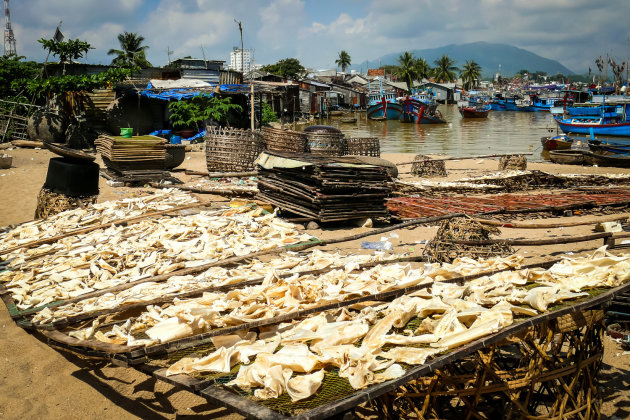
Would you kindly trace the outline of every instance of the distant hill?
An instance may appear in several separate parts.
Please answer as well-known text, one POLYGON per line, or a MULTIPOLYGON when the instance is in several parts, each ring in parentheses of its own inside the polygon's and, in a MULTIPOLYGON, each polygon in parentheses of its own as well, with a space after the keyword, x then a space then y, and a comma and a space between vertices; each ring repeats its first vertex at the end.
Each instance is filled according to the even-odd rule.
MULTIPOLYGON (((467 60, 474 60, 482 67, 482 78, 491 78, 497 73, 501 64, 501 72, 504 77, 512 76, 524 68, 531 72, 543 71, 550 75, 561 73, 565 75, 573 75, 573 72, 555 60, 548 59, 523 49, 508 45, 483 42, 476 42, 458 45, 453 44, 432 49, 413 50, 415 57, 420 57, 426 60, 430 66, 434 67, 434 61, 444 54, 455 60, 455 66, 462 67, 467 60)), ((397 60, 403 51, 382 56, 380 60, 380 65, 398 65, 397 60)), ((375 68, 379 66, 379 59, 369 61, 369 68, 375 68)), ((354 64, 351 68, 358 70, 362 66, 354 64)))

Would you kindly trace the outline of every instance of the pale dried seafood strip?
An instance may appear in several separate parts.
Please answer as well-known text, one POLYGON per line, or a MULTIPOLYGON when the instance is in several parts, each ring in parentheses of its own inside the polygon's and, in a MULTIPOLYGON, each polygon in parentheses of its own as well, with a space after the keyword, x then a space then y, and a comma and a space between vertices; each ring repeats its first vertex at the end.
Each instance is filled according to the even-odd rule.
POLYGON ((146 220, 127 226, 117 226, 63 239, 50 253, 29 261, 20 258, 10 261, 9 270, 0 273, 0 282, 10 291, 18 309, 22 310, 55 301, 65 299, 158 275, 169 273, 179 269, 221 260, 235 255, 242 256, 255 252, 311 240, 311 236, 298 231, 293 224, 284 222, 271 213, 265 215, 262 209, 243 206, 239 208, 224 210, 219 215, 206 212, 172 218, 164 218, 146 220))
MULTIPOLYGON (((438 281, 489 270, 504 269, 520 265, 521 257, 514 256, 509 258, 500 258, 481 262, 470 259, 462 259, 455 265, 434 266, 430 265, 420 269, 398 264, 380 265, 358 273, 351 272, 356 263, 348 265, 345 270, 333 270, 321 275, 296 275, 281 279, 273 273, 261 284, 221 293, 206 292, 199 298, 176 300, 170 304, 162 306, 150 306, 128 326, 135 331, 146 333, 155 343, 170 341, 224 327, 239 325, 256 320, 269 319, 282 314, 347 300, 355 297, 368 296, 413 286, 423 282, 438 281)), ((47 309, 39 314, 37 319, 46 323, 53 314, 47 309)), ((115 333, 110 331, 110 336, 115 339, 117 344, 124 344, 115 333)))
POLYGON ((87 298, 71 304, 50 308, 34 316, 32 321, 36 323, 49 323, 65 318, 103 310, 110 310, 116 308, 123 310, 126 305, 135 304, 202 289, 230 285, 238 288, 239 283, 256 279, 261 279, 275 271, 278 275, 315 270, 320 270, 330 267, 344 267, 348 270, 353 270, 357 265, 390 259, 398 256, 394 255, 387 256, 381 252, 370 255, 349 255, 343 256, 337 253, 323 252, 319 250, 315 250, 305 256, 289 252, 265 263, 255 260, 248 264, 243 264, 235 268, 213 267, 195 276, 174 276, 162 283, 150 282, 142 283, 128 289, 118 292, 108 293, 97 297, 87 298))
MULTIPOLYGON (((119 200, 93 204, 85 208, 79 208, 63 212, 47 218, 24 223, 12 229, 0 234, 0 250, 8 249, 29 242, 51 237, 73 229, 104 224, 129 217, 138 216, 149 212, 163 210, 187 204, 191 204, 198 201, 193 195, 174 189, 164 189, 154 194, 135 198, 127 198, 119 200)), ((4 255, 3 259, 9 258, 4 255)))
MULTIPOLYGON (((630 256, 611 256, 603 248, 586 258, 567 259, 547 270, 538 269, 504 272, 470 281, 465 287, 436 281, 429 289, 403 296, 381 307, 368 307, 357 313, 345 310, 318 314, 293 325, 280 325, 273 334, 260 334, 256 347, 246 358, 230 358, 228 373, 239 363, 238 376, 227 385, 254 390, 254 395, 261 399, 277 397, 285 391, 295 400, 286 382, 290 377, 299 383, 298 378, 311 385, 297 395, 312 396, 317 390, 324 379, 309 377, 325 368, 336 367, 339 371, 339 376, 347 378, 351 386, 356 389, 401 376, 405 370, 399 363, 410 365, 420 365, 436 355, 501 330, 514 322, 514 316, 533 316, 555 302, 588 295, 584 292, 576 293, 569 291, 570 280, 578 273, 597 272, 596 279, 584 287, 615 287, 630 280, 630 256), (543 306, 535 308, 529 306, 532 291, 548 291, 551 286, 539 286, 528 290, 522 286, 542 282, 555 283, 553 293, 541 293, 543 306), (410 330, 408 321, 413 319, 418 327, 410 330), (294 372, 307 374, 293 376, 294 372)), ((209 356, 182 359, 167 370, 167 375, 197 372, 218 372, 204 361, 222 354, 235 354, 243 343, 220 345, 221 340, 216 340, 217 349, 209 356)), ((251 344, 258 337, 250 331, 247 338, 251 344)))

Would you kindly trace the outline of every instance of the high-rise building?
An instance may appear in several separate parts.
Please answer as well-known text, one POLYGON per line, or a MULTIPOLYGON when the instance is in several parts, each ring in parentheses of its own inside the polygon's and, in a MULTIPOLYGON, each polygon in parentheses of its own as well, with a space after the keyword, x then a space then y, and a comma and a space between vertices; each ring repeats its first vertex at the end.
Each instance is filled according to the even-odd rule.
POLYGON ((247 73, 252 70, 252 55, 250 50, 244 49, 242 50, 235 46, 230 54, 230 62, 229 69, 247 73))

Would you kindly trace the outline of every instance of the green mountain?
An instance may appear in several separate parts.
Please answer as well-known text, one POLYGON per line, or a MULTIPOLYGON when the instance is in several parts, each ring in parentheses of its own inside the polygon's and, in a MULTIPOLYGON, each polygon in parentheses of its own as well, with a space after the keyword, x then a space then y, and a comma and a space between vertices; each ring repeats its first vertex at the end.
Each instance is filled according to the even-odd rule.
MULTIPOLYGON (((425 59, 430 66, 434 66, 434 62, 444 54, 455 60, 455 66, 462 67, 467 60, 475 60, 482 68, 482 77, 491 79, 499 70, 501 64, 501 74, 505 77, 513 76, 521 70, 525 69, 531 72, 542 71, 550 75, 560 74, 569 75, 575 74, 557 61, 545 58, 524 49, 504 44, 498 44, 483 42, 476 42, 458 45, 453 44, 433 49, 412 50, 415 56, 425 59)), ((368 68, 376 68, 380 65, 398 65, 397 59, 403 51, 382 56, 378 59, 369 61, 368 68)), ((355 65, 351 67, 358 70, 361 66, 355 65)), ((365 61, 362 66, 365 70, 365 61)))

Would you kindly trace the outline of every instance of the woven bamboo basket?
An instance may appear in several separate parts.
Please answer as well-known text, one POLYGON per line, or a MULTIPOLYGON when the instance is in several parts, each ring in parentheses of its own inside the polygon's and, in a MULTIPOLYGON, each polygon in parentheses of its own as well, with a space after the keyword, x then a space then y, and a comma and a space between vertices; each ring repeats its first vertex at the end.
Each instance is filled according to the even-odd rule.
POLYGON ((469 356, 456 360, 436 370, 434 374, 420 378, 379 397, 373 404, 380 418, 415 418, 432 419, 497 418, 550 419, 559 420, 568 418, 597 419, 600 415, 602 401, 597 380, 603 354, 604 310, 582 310, 525 329, 499 343, 485 347, 469 356))
POLYGON ((342 156, 344 153, 345 136, 341 133, 311 133, 307 133, 308 151, 313 154, 327 156, 342 156))
POLYGON ((523 155, 512 155, 510 156, 502 156, 500 159, 498 169, 501 170, 526 170, 527 166, 527 158, 523 155))
POLYGON ((414 161, 420 161, 412 164, 411 173, 414 175, 422 177, 428 177, 447 176, 447 172, 446 170, 445 163, 443 160, 439 160, 433 161, 430 157, 423 155, 419 154, 414 157, 414 161))
POLYGON ((380 157, 380 140, 376 137, 364 137, 362 138, 348 138, 344 143, 344 155, 358 155, 365 156, 380 157))
POLYGON ((260 133, 255 131, 231 128, 219 128, 208 126, 206 132, 206 138, 205 147, 207 168, 209 172, 234 172, 250 170, 254 169, 254 162, 263 149, 260 133))
POLYGON ((262 139, 265 150, 282 151, 296 153, 304 153, 306 150, 306 137, 305 133, 288 130, 277 129, 270 127, 263 127, 262 132, 262 139))

